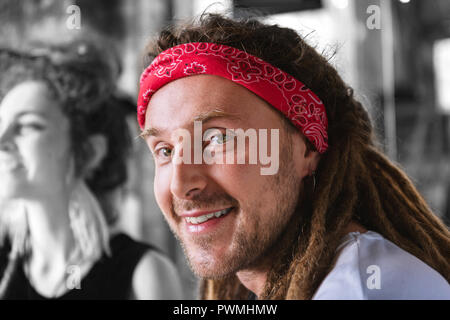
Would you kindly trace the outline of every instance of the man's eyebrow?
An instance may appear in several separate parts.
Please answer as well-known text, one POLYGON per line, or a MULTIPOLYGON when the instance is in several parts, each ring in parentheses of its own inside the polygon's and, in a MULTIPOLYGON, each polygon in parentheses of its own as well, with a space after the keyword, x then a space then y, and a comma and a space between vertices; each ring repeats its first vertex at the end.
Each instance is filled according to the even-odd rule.
POLYGON ((160 135, 160 130, 159 130, 155 128, 150 128, 143 130, 138 136, 144 139, 145 139, 151 136, 156 136, 160 135))
MULTIPOLYGON (((240 119, 240 118, 237 114, 226 112, 222 110, 218 109, 213 110, 202 113, 198 115, 193 118, 192 122, 196 121, 200 121, 204 123, 217 118, 221 118, 240 119)), ((149 128, 144 130, 140 133, 139 137, 146 139, 151 136, 157 136, 161 135, 161 130, 156 128, 149 128)))
POLYGON ((200 121, 204 123, 217 118, 223 118, 240 119, 240 118, 237 114, 233 113, 226 112, 220 109, 213 109, 215 110, 208 111, 194 117, 192 121, 200 121))

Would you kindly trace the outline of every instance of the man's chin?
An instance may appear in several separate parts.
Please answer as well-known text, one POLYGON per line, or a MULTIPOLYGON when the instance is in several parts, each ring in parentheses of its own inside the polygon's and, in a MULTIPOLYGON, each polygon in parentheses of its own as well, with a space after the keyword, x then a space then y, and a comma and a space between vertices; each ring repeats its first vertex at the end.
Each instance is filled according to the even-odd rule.
POLYGON ((191 269, 198 277, 206 279, 217 279, 229 276, 229 275, 233 274, 238 270, 235 270, 233 261, 228 261, 231 259, 224 259, 219 256, 215 256, 206 254, 194 254, 192 255, 188 254, 188 262, 191 269))
POLYGON ((236 273, 229 270, 225 270, 222 268, 218 267, 204 266, 206 265, 196 264, 190 263, 190 265, 191 269, 196 276, 203 279, 219 279, 224 278, 230 275, 236 273))

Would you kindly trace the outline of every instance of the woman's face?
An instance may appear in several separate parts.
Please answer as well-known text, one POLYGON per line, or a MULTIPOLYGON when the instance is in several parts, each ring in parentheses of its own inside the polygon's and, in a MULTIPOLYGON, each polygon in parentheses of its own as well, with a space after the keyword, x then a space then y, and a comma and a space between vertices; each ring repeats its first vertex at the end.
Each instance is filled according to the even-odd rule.
POLYGON ((70 146, 69 121, 60 108, 57 101, 52 99, 49 91, 43 82, 29 81, 18 85, 8 92, 0 104, 0 198, 12 199, 17 198, 40 198, 58 194, 67 190, 67 183, 72 171, 70 146))

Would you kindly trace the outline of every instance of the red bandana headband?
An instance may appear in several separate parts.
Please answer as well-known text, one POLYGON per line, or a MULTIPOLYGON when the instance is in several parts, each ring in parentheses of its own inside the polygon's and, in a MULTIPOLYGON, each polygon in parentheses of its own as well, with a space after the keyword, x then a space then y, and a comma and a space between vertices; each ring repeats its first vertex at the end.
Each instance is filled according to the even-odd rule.
POLYGON ((258 58, 238 49, 223 45, 211 43, 185 43, 171 48, 158 55, 142 74, 140 81, 140 90, 138 100, 138 120, 140 127, 144 128, 146 110, 151 97, 156 91, 166 84, 177 79, 188 76, 202 74, 217 75, 239 84, 256 94, 285 115, 315 146, 319 153, 324 153, 328 147, 328 136, 327 131, 328 125, 325 107, 320 99, 301 82, 285 72, 258 58))

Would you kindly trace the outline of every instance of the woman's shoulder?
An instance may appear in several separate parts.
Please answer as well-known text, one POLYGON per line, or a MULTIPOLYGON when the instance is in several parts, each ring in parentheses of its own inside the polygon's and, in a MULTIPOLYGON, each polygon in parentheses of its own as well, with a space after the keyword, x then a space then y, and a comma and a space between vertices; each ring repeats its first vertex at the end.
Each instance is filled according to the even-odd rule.
POLYGON ((436 271, 419 259, 396 245, 376 232, 368 231, 364 233, 351 232, 345 236, 339 248, 339 252, 334 267, 324 280, 314 295, 313 299, 450 299, 450 287, 447 281, 436 271))
POLYGON ((178 270, 168 257, 157 251, 150 251, 144 255, 136 267, 133 277, 133 282, 134 294, 137 299, 182 299, 182 288, 178 270))
POLYGON ((180 298, 181 286, 177 269, 168 256, 159 249, 152 245, 134 239, 128 235, 123 233, 118 233, 111 238, 110 244, 112 260, 116 260, 118 264, 127 264, 118 269, 128 269, 127 273, 131 276, 131 280, 134 298, 139 299, 175 299, 180 298))

